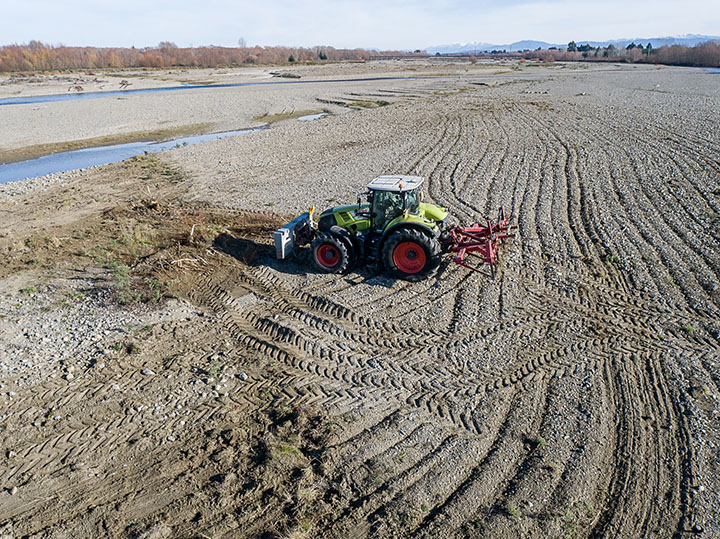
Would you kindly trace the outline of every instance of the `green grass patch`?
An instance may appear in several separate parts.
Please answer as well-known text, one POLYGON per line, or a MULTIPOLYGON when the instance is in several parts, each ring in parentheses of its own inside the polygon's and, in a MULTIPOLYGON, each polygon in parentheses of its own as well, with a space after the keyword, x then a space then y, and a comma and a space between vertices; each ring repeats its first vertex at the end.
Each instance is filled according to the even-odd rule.
POLYGON ((118 302, 122 305, 137 303, 141 301, 142 295, 140 291, 135 289, 130 279, 130 270, 129 266, 112 261, 109 265, 112 275, 115 290, 118 302))
POLYGON ((508 504, 505 509, 506 512, 508 516, 515 520, 519 520, 520 516, 520 512, 518 508, 512 504, 508 504))
POLYGON ((217 378, 223 371, 223 365, 219 360, 215 359, 212 363, 207 372, 210 378, 217 378))

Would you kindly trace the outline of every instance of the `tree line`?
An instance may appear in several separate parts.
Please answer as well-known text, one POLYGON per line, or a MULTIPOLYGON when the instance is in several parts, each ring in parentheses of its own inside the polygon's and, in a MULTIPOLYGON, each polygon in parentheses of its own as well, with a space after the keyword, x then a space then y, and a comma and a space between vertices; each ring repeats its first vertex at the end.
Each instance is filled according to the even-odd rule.
MULTIPOLYGON (((360 49, 337 49, 328 46, 305 48, 275 47, 229 47, 211 46, 182 48, 170 42, 161 42, 157 47, 135 48, 113 48, 54 46, 37 41, 32 41, 27 44, 0 46, 0 72, 37 71, 73 69, 191 67, 226 67, 243 65, 321 62, 330 61, 365 61, 380 58, 424 57, 427 53, 417 50, 411 53, 399 51, 380 51, 360 49)), ((679 45, 668 45, 653 49, 652 44, 632 43, 625 47, 596 47, 571 41, 566 49, 551 48, 508 54, 547 62, 560 61, 602 61, 663 64, 702 67, 720 67, 720 41, 710 41, 691 47, 679 45)), ((498 54, 506 51, 492 51, 498 54)))
POLYGON ((339 49, 323 46, 308 48, 270 47, 229 47, 211 46, 182 48, 170 42, 161 42, 157 47, 137 48, 113 48, 54 46, 31 40, 28 44, 14 44, 0 47, 0 72, 33 71, 76 69, 170 67, 225 67, 252 64, 273 64, 303 62, 341 61, 345 60, 366 61, 377 55, 400 56, 417 56, 417 54, 394 51, 379 52, 361 49, 339 49))
POLYGON ((589 44, 579 45, 572 40, 565 50, 553 48, 545 50, 528 51, 523 53, 523 57, 527 59, 538 59, 546 62, 559 61, 619 61, 635 63, 648 63, 700 67, 720 67, 720 41, 710 41, 691 47, 680 45, 668 45, 653 49, 651 42, 646 45, 631 43, 625 47, 616 47, 612 44, 606 47, 593 47, 589 44))

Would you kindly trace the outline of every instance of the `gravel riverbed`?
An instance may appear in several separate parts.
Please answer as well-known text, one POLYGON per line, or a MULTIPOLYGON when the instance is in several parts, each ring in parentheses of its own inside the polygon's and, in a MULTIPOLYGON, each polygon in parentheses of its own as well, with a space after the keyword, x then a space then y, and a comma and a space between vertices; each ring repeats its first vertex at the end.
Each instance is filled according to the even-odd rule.
POLYGON ((49 105, 31 116, 0 108, 18 132, 4 133, 3 147, 92 137, 113 132, 195 123, 248 126, 257 115, 327 108, 330 115, 308 122, 278 120, 268 129, 113 165, 0 186, 0 213, 8 224, 0 243, 7 260, 0 287, 0 318, 3 415, 0 531, 17 536, 146 536, 300 534, 312 537, 509 537, 513 536, 672 537, 688 533, 710 538, 720 535, 719 472, 720 320, 720 146, 718 77, 702 70, 626 64, 476 64, 429 60, 422 62, 291 68, 303 77, 352 77, 381 73, 427 75, 422 79, 204 91, 49 105), (443 262, 436 277, 417 283, 400 282, 358 266, 340 277, 313 271, 307 252, 285 262, 272 259, 269 232, 253 235, 251 227, 305 211, 354 201, 370 178, 387 172, 425 176, 425 195, 469 224, 504 206, 519 228, 504 250, 496 278, 443 262), (32 245, 56 254, 79 245, 78 230, 118 226, 117 248, 148 242, 161 221, 182 231, 171 244, 142 258, 174 283, 174 299, 129 307, 113 303, 116 285, 106 263, 32 261, 32 245), (41 128, 50 113, 78 121, 41 128))

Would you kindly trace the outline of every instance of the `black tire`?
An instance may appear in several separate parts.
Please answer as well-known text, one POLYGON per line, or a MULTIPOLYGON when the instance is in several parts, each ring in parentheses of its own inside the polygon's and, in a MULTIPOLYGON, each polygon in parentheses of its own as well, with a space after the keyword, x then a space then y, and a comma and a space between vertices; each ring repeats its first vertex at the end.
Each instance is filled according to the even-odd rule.
POLYGON ((450 240, 450 232, 453 227, 457 225, 456 219, 449 216, 444 220, 437 223, 440 229, 439 240, 441 252, 445 253, 449 252, 452 243, 450 240))
POLYGON ((387 271, 394 277, 412 282, 416 282, 427 278, 434 274, 441 261, 439 241, 434 237, 417 229, 407 228, 401 228, 390 233, 384 244, 382 254, 383 263, 387 271))
POLYGON ((350 263, 350 257, 347 249, 344 243, 338 237, 328 233, 321 233, 316 237, 311 246, 314 265, 320 272, 337 274, 346 271, 350 263))

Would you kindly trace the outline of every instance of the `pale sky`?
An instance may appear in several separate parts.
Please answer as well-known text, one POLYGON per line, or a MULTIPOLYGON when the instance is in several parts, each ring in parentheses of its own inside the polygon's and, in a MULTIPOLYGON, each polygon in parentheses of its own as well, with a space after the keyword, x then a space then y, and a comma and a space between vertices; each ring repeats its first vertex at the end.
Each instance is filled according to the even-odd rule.
POLYGON ((220 0, 0 0, 0 45, 36 40, 52 44, 106 46, 155 46, 161 41, 171 41, 180 46, 222 45, 236 47, 241 36, 250 45, 282 45, 303 47, 328 45, 340 48, 414 49, 449 43, 481 42, 503 44, 528 39, 559 43, 575 41, 674 36, 688 34, 720 35, 720 0, 602 0, 598 2, 555 0, 442 0, 433 2, 425 0, 278 0, 238 1, 220 0))

